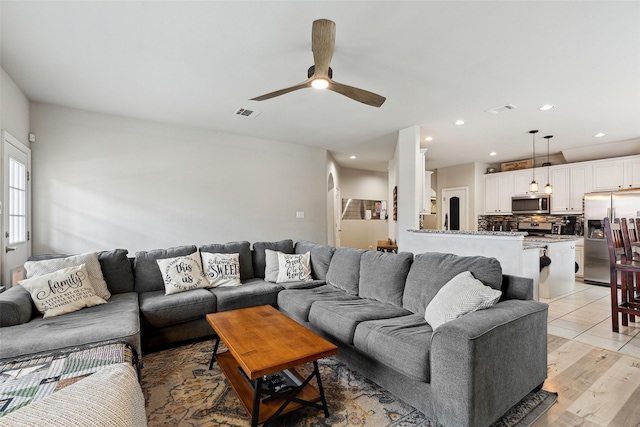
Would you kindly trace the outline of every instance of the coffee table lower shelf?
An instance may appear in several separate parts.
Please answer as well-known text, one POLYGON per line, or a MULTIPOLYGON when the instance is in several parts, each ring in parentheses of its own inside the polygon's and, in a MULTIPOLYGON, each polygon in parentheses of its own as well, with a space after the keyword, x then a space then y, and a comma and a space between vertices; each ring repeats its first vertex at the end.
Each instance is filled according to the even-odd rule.
MULTIPOLYGON (((240 371, 239 366, 235 359, 230 352, 226 351, 215 356, 216 361, 231 385, 251 419, 253 420, 254 389, 249 384, 246 379, 240 371)), ((283 405, 284 399, 274 399, 266 402, 261 402, 259 410, 259 416, 257 422, 262 423, 269 420, 278 410, 283 405)), ((299 399, 312 403, 321 401, 321 397, 319 391, 308 383, 301 392, 296 397, 299 399)), ((279 414, 285 414, 304 406, 295 402, 290 402, 279 414)), ((301 382, 305 379, 293 369, 290 369, 301 382)))

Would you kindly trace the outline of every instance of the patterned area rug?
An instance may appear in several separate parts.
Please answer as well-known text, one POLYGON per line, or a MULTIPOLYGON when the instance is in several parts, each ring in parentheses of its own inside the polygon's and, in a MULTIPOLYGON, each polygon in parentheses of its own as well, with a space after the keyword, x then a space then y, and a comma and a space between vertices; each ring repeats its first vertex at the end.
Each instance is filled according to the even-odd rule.
MULTIPOLYGON (((250 426, 250 421, 243 407, 216 364, 212 370, 207 369, 213 347, 213 339, 184 345, 144 356, 141 382, 145 397, 149 427, 170 426, 250 426)), ((409 426, 436 427, 423 414, 395 397, 359 374, 350 370, 332 357, 318 361, 331 417, 325 419, 322 411, 306 408, 294 411, 279 418, 273 425, 280 426, 387 426, 392 427, 409 426)), ((529 426, 556 401, 557 394, 542 390, 536 393, 531 393, 497 422, 493 426, 529 426)), ((308 364, 298 369, 303 375, 307 375, 312 367, 308 364)))

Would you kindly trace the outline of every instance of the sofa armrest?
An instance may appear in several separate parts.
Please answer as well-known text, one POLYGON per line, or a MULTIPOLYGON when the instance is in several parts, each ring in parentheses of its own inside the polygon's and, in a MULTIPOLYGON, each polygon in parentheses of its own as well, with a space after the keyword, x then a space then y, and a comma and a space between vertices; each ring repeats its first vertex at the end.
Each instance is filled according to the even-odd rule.
POLYGON ((536 387, 544 382, 547 375, 547 319, 548 305, 535 301, 512 300, 500 302, 491 308, 470 313, 446 323, 435 329, 432 337, 430 359, 431 384, 433 388, 433 408, 439 423, 446 425, 486 426, 493 422, 536 387))
POLYGON ((533 279, 523 277, 508 275, 502 275, 502 284, 501 288, 502 292, 501 301, 516 299, 519 300, 533 300, 533 279))
POLYGON ((19 285, 11 288, 0 294, 0 327, 4 327, 17 325, 28 322, 31 319, 33 311, 33 303, 30 293, 23 287, 19 285))

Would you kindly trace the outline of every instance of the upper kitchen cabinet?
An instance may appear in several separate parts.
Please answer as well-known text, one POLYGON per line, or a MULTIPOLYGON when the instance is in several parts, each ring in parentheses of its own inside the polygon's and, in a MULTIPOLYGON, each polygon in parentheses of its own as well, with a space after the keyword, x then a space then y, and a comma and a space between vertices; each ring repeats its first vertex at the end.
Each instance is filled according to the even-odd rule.
POLYGON ((640 157, 636 157, 631 159, 625 160, 624 168, 625 174, 624 188, 640 188, 640 157))
POLYGON ((511 213, 511 198, 513 194, 513 173, 509 172, 490 174, 485 175, 485 214, 492 215, 498 214, 507 215, 511 213))
POLYGON ((640 156, 633 156, 635 157, 622 158, 615 160, 598 161, 592 162, 593 172, 593 186, 592 191, 614 191, 622 189, 640 187, 640 156))
POLYGON ((624 180, 624 162, 619 160, 613 160, 611 161, 599 161, 593 162, 592 168, 593 172, 593 186, 592 190, 595 192, 600 191, 613 191, 618 190, 623 186, 624 180))
POLYGON ((543 193, 544 187, 548 181, 547 168, 535 168, 535 180, 538 184, 538 193, 531 193, 529 190, 533 176, 532 169, 528 169, 512 172, 513 176, 513 194, 516 196, 527 196, 527 195, 543 193))
POLYGON ((591 166, 587 165, 578 166, 564 165, 549 167, 551 179, 550 183, 553 187, 553 191, 551 203, 551 214, 580 214, 583 210, 582 201, 585 193, 591 192, 591 166))

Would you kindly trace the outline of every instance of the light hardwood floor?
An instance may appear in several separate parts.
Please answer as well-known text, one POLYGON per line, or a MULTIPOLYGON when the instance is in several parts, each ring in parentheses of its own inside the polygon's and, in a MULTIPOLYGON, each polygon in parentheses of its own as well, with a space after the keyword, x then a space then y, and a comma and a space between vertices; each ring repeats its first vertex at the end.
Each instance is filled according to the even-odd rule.
POLYGON ((640 426, 640 335, 640 323, 630 323, 628 327, 620 327, 620 334, 611 332, 609 288, 591 285, 577 281, 575 292, 556 298, 542 301, 549 303, 548 343, 548 376, 544 388, 558 393, 558 402, 535 423, 533 427, 552 426, 609 426, 613 427, 640 426))

